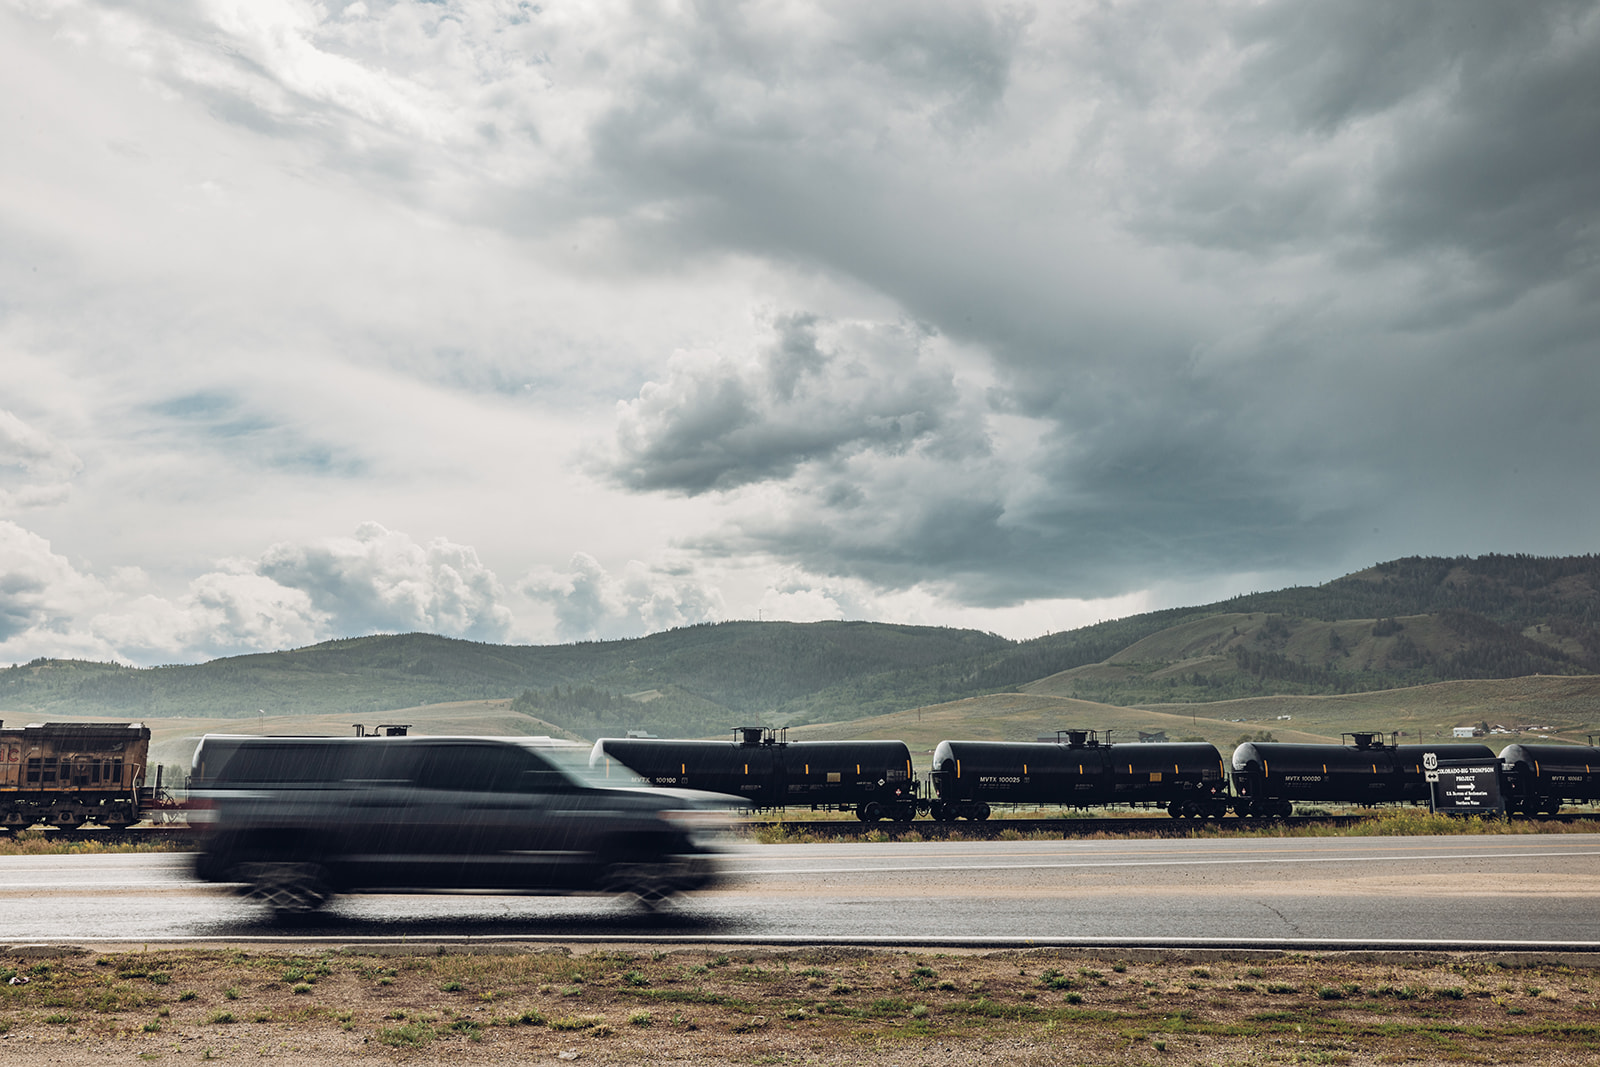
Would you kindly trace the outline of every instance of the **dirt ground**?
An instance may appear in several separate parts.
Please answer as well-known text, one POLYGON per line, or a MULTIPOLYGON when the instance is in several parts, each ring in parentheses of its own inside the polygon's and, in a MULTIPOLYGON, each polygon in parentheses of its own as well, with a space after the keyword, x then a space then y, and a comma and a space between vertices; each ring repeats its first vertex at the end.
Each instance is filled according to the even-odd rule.
POLYGON ((1477 955, 1094 952, 970 952, 609 947, 594 949, 405 946, 354 950, 193 948, 106 953, 40 946, 0 947, 0 1065, 187 1062, 314 1064, 355 1062, 464 1065, 492 1063, 926 1065, 1005 1064, 1596 1064, 1600 1057, 1600 959, 1477 955))

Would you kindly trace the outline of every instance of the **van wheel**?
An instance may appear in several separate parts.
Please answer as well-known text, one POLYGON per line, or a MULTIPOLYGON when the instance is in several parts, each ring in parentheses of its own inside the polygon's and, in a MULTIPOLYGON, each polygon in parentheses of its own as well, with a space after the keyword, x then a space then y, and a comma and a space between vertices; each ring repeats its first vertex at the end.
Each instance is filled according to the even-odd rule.
POLYGON ((324 870, 319 864, 300 862, 243 863, 238 870, 238 877, 249 885, 245 895, 250 899, 266 905, 278 916, 305 915, 320 909, 333 895, 327 884, 324 870))
POLYGON ((644 864, 619 864, 611 865, 601 888, 606 892, 626 896, 632 896, 640 908, 646 911, 655 911, 672 897, 677 891, 673 881, 660 865, 644 864))

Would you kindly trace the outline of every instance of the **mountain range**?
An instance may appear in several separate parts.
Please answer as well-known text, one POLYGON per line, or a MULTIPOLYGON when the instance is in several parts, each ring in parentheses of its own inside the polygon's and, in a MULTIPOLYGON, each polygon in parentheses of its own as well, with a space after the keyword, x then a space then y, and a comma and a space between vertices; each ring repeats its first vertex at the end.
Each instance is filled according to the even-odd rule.
POLYGON ((137 668, 111 663, 42 659, 0 670, 0 717, 210 718, 371 714, 444 702, 509 698, 513 710, 587 737, 637 728, 660 734, 710 735, 740 724, 799 725, 847 721, 998 693, 1034 692, 1118 706, 1191 704, 1267 696, 1352 694, 1459 680, 1600 674, 1600 557, 1490 556, 1451 558, 1414 557, 1385 563, 1323 584, 1246 595, 1209 605, 1148 613, 1020 642, 972 630, 861 622, 730 622, 684 627, 631 640, 540 646, 492 645, 417 633, 352 637, 292 650, 224 658, 196 665, 137 668))

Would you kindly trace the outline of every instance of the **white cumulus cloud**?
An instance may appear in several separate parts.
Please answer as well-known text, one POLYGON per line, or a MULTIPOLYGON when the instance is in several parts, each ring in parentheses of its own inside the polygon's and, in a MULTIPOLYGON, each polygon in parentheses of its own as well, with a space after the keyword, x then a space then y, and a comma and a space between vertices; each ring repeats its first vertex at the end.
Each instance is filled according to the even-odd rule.
POLYGON ((586 553, 576 553, 565 570, 541 569, 527 576, 520 587, 529 596, 550 605, 556 617, 558 637, 567 640, 628 638, 683 625, 718 621, 725 617, 720 591, 691 574, 669 569, 658 569, 633 560, 615 575, 586 553))

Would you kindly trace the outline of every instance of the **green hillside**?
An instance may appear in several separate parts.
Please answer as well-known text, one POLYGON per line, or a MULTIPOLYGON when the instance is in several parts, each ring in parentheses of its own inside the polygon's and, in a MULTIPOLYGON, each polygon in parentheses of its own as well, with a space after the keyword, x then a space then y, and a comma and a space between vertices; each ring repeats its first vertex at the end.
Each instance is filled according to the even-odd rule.
POLYGON ((326 716, 369 719, 395 709, 463 701, 510 700, 509 709, 588 737, 639 728, 663 735, 713 736, 739 724, 801 725, 847 721, 1006 692, 1127 707, 1407 691, 1438 682, 1600 674, 1600 557, 1487 556, 1455 559, 1413 558, 1387 563, 1317 586, 1250 594, 1207 606, 1153 612, 1018 643, 976 631, 861 622, 783 623, 740 622, 684 627, 634 640, 550 646, 499 646, 419 634, 362 636, 289 651, 226 658, 199 665, 137 669, 113 664, 41 659, 0 671, 0 718, 326 716))
POLYGON ((551 646, 495 646, 423 634, 381 635, 328 642, 298 650, 225 658, 198 665, 142 669, 79 661, 39 660, 0 671, 0 717, 106 716, 120 718, 187 716, 230 718, 268 715, 369 717, 390 709, 452 701, 517 698, 517 711, 583 727, 712 732, 779 714, 785 705, 830 688, 848 691, 857 680, 884 675, 934 680, 952 664, 1002 650, 1011 643, 993 635, 957 629, 843 622, 805 624, 737 622, 677 629, 635 640, 551 646))

